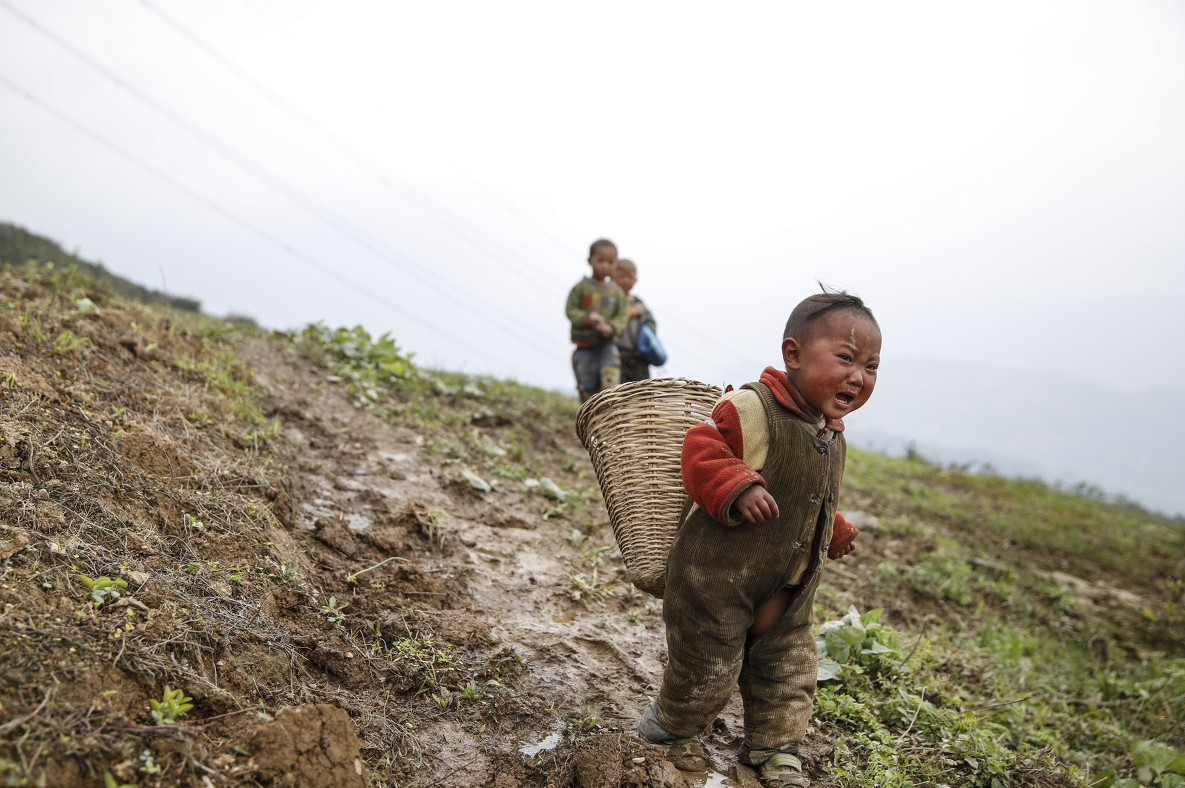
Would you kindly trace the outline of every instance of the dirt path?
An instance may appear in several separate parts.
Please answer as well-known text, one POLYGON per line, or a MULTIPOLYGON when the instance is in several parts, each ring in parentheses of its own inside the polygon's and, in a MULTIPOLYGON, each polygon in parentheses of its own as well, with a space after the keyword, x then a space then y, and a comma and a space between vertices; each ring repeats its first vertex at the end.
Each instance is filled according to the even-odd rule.
MULTIPOLYGON (((327 590, 340 600, 350 595, 341 578, 373 562, 375 546, 409 556, 419 575, 432 580, 423 586, 353 592, 352 604, 365 595, 371 609, 397 616, 427 610, 437 630, 487 628, 495 651, 516 653, 527 667, 513 687, 521 712, 492 736, 487 725, 432 714, 431 702, 424 703, 423 723, 414 736, 424 751, 423 770, 414 783, 427 785, 447 774, 442 784, 461 786, 493 785, 508 757, 529 763, 545 759, 574 720, 609 731, 632 733, 648 698, 657 692, 665 649, 660 602, 626 585, 610 600, 592 603, 574 598, 573 573, 589 571, 580 565, 580 555, 599 544, 561 520, 543 518, 524 484, 502 478, 493 491, 480 494, 442 483, 441 456, 424 448, 433 437, 391 424, 353 406, 325 373, 296 358, 284 358, 267 342, 247 345, 246 359, 257 372, 255 382, 271 400, 269 407, 283 416, 286 436, 294 448, 292 477, 300 503, 292 519, 294 541, 306 552, 298 558, 327 590), (406 513, 439 509, 452 516, 441 551, 407 551, 406 513)), ((714 737, 720 769, 726 769, 734 736, 714 737)), ((555 435, 571 455, 584 455, 574 433, 555 435)), ((725 784, 719 776, 690 776, 693 784, 725 784)), ((728 710, 722 728, 737 731, 736 709, 728 710)), ((679 775, 654 764, 674 784, 679 775)))

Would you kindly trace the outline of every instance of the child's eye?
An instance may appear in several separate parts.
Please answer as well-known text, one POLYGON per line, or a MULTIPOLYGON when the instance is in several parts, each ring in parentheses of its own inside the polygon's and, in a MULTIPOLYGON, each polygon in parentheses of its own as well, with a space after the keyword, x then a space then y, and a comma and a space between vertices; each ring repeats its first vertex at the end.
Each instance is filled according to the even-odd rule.
POLYGON ((874 373, 878 371, 879 365, 877 364, 871 364, 867 366, 867 370, 874 373))
POLYGON ((847 362, 851 362, 851 356, 847 354, 842 354, 842 353, 837 356, 843 360, 843 361, 847 362))

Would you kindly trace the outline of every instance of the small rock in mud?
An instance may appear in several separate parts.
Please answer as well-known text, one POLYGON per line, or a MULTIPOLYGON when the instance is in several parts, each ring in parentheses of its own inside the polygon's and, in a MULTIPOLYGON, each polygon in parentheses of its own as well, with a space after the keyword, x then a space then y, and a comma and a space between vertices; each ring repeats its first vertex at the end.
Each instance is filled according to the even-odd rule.
POLYGON ((261 778, 273 780, 272 785, 308 788, 363 788, 365 782, 359 740, 352 721, 344 710, 327 704, 310 704, 287 709, 259 728, 252 739, 250 750, 261 778))

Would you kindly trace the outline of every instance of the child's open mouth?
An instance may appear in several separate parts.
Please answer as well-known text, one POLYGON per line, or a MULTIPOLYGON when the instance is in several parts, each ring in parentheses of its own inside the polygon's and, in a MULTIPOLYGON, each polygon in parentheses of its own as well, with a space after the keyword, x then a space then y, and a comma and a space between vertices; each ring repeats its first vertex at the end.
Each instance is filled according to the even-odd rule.
POLYGON ((855 398, 852 394, 840 392, 835 395, 835 399, 842 407, 849 407, 855 398))

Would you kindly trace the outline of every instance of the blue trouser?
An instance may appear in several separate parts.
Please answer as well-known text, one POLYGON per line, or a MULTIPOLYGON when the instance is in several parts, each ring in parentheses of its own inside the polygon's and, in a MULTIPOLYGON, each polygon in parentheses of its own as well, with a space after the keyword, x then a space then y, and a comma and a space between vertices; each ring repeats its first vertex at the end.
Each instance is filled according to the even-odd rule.
POLYGON ((572 363, 580 396, 582 402, 600 390, 616 386, 620 381, 620 354, 615 344, 611 342, 599 346, 587 348, 577 347, 572 354, 572 363))

